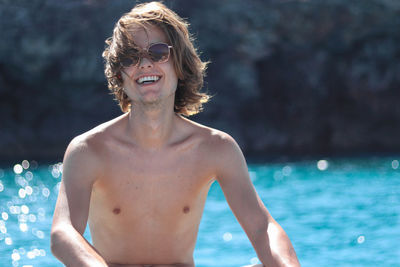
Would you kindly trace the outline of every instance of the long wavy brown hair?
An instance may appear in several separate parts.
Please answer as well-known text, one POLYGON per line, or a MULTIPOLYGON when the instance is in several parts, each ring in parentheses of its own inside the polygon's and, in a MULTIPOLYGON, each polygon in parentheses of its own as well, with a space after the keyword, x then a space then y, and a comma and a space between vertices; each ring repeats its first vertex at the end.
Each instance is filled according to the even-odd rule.
POLYGON ((108 83, 108 87, 117 100, 122 111, 127 113, 131 108, 131 101, 122 89, 123 80, 122 80, 120 60, 136 47, 133 38, 134 32, 141 27, 146 28, 146 26, 155 26, 162 30, 168 41, 173 47, 171 55, 176 73, 178 77, 178 83, 175 98, 174 110, 176 113, 188 116, 198 113, 202 110, 202 104, 207 102, 210 97, 205 93, 201 93, 200 90, 203 86, 205 72, 208 62, 203 62, 200 58, 195 47, 193 45, 193 39, 188 30, 188 23, 163 4, 158 1, 136 5, 130 12, 125 14, 119 19, 114 28, 112 37, 106 40, 106 47, 102 55, 105 61, 105 73, 108 83))

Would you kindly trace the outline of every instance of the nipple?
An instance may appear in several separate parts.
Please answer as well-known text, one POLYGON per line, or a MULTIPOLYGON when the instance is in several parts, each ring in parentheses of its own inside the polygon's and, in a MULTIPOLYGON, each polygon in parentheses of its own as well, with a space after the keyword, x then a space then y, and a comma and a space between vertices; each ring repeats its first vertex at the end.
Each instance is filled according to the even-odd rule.
POLYGON ((121 209, 119 208, 114 208, 113 211, 114 214, 119 214, 121 211, 121 209))
POLYGON ((188 206, 184 206, 183 211, 185 214, 189 212, 190 211, 190 207, 188 206))

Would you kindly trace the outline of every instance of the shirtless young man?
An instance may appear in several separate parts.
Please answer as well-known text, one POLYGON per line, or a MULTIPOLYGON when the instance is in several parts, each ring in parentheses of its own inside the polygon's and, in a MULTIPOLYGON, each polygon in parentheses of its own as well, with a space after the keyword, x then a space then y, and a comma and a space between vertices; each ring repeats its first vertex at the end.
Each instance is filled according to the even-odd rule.
POLYGON ((202 86, 206 64, 200 60, 191 42, 186 23, 172 11, 161 4, 155 2, 137 6, 119 20, 104 52, 106 76, 111 89, 125 114, 99 126, 73 139, 65 154, 62 180, 51 233, 51 246, 53 254, 67 266, 132 266, 194 266, 193 255, 200 221, 209 188, 214 181, 218 181, 233 212, 248 236, 261 262, 266 266, 300 266, 295 252, 288 237, 263 204, 250 181, 245 160, 236 142, 227 134, 195 123, 183 117, 200 111, 202 103, 207 102, 208 96, 199 92, 202 86), (88 220, 93 242, 93 246, 84 239, 83 234, 88 220))

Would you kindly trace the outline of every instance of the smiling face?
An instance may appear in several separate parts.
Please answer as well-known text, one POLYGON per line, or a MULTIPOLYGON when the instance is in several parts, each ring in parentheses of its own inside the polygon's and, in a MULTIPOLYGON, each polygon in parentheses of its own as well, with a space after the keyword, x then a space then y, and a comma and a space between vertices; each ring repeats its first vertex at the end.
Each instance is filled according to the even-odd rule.
MULTIPOLYGON (((162 103, 167 100, 172 103, 172 111, 178 79, 171 56, 168 61, 161 63, 154 62, 146 56, 142 56, 138 65, 126 67, 122 69, 123 85, 124 90, 132 103, 132 107, 147 106, 149 105, 154 106, 162 103)), ((169 43, 165 35, 160 29, 155 26, 149 26, 145 28, 147 29, 141 28, 134 32, 134 41, 137 46, 144 51, 152 44, 161 43, 169 43)))

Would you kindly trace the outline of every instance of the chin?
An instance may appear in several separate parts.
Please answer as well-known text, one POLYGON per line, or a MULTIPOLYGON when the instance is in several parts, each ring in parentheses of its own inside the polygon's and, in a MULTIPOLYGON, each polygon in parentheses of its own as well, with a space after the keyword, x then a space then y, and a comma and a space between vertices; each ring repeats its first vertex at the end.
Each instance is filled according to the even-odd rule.
POLYGON ((145 98, 141 101, 143 105, 148 106, 154 106, 160 104, 162 102, 160 98, 156 97, 148 97, 150 98, 145 98))

